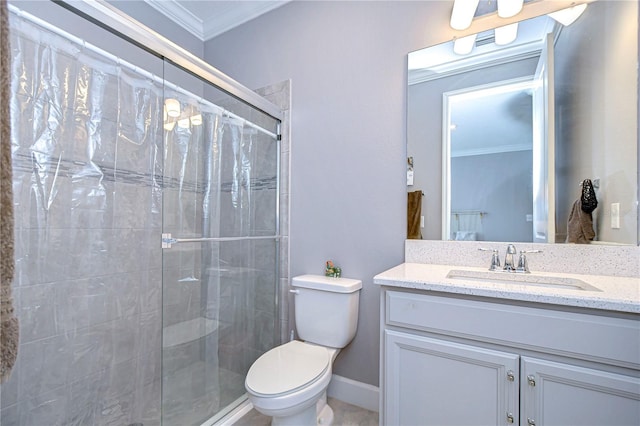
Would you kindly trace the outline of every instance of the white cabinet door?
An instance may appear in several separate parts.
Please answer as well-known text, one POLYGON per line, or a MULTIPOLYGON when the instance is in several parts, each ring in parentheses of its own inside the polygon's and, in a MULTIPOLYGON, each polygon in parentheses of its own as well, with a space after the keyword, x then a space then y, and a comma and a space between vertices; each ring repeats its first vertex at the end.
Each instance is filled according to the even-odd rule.
POLYGON ((519 357, 515 354, 507 353, 389 330, 385 330, 384 407, 382 424, 387 426, 404 425, 410 426, 435 425, 508 425, 510 416, 517 422, 519 403, 519 357))
POLYGON ((640 378, 627 376, 538 359, 522 357, 521 372, 522 392, 521 425, 551 426, 556 425, 566 426, 577 425, 581 426, 594 425, 640 425, 640 378))

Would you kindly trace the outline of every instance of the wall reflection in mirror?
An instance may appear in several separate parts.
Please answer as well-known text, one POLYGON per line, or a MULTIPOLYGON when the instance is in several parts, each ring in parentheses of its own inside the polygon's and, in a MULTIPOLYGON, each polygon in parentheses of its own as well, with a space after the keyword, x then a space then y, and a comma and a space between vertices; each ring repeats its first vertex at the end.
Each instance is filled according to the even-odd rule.
POLYGON ((412 161, 408 192, 423 194, 418 213, 411 205, 408 212, 409 228, 414 217, 423 239, 476 240, 526 242, 587 242, 593 244, 638 244, 638 3, 627 1, 595 1, 568 27, 547 15, 519 22, 515 41, 499 46, 495 42, 496 32, 492 30, 476 35, 468 52, 455 53, 452 42, 409 53, 407 152, 412 161), (579 207, 584 179, 592 180, 598 207, 589 214, 579 207), (574 233, 592 229, 593 237, 577 241, 574 233))

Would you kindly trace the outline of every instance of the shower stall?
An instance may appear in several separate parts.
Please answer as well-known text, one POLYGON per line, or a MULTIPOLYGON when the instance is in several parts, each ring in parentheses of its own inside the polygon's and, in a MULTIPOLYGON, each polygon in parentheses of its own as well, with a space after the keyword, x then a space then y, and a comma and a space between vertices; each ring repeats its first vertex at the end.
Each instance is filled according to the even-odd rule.
MULTIPOLYGON (((244 379, 252 361, 287 337, 287 319, 287 258, 288 142, 282 131, 288 84, 266 87, 263 98, 195 60, 185 64, 190 55, 157 38, 161 52, 138 37, 157 37, 141 27, 124 23, 120 28, 104 28, 68 5, 48 3, 37 6, 10 1, 10 31, 12 64, 11 111, 15 238, 14 308, 21 327, 18 358, 9 379, 0 386, 0 425, 209 425, 234 415, 246 402, 244 379), (278 107, 264 99, 271 97, 278 107)), ((127 20, 105 4, 106 15, 95 21, 127 20)))

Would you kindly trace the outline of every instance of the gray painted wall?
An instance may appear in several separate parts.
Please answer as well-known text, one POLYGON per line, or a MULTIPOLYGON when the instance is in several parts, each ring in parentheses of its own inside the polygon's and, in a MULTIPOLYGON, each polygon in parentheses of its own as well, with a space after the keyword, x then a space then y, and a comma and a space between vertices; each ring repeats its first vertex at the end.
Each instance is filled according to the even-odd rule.
POLYGON ((379 343, 379 288, 372 283, 374 275, 403 261, 406 224, 405 130, 407 53, 444 40, 449 33, 450 2, 292 2, 205 44, 205 59, 246 86, 257 87, 290 78, 292 82, 291 173, 291 274, 322 273, 325 260, 332 259, 343 269, 343 276, 362 279, 358 332, 352 344, 341 353, 334 366, 336 374, 374 385, 378 385, 379 343))
MULTIPOLYGON (((532 213, 533 204, 532 195, 532 150, 516 151, 451 158, 451 184, 453 189, 451 201, 452 211, 478 210, 486 213, 479 224, 474 216, 460 217, 460 230, 464 230, 465 224, 472 227, 478 226, 481 232, 477 240, 492 241, 533 242, 532 222, 526 220, 526 215, 532 213)), ((452 218, 452 227, 455 225, 452 218)))

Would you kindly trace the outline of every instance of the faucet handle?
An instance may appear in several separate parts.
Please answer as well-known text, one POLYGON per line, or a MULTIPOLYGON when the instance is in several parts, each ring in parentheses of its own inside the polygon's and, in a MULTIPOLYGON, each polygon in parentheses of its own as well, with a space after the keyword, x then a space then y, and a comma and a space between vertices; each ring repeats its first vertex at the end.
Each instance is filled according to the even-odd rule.
POLYGON ((538 253, 543 252, 540 250, 521 250, 518 262, 518 264, 515 271, 517 272, 524 273, 530 273, 530 271, 528 266, 528 262, 525 254, 528 253, 538 253))
POLYGON ((503 270, 506 271, 510 272, 514 272, 516 271, 516 267, 514 266, 515 262, 514 255, 518 253, 517 252, 514 244, 508 244, 505 255, 504 267, 503 270))
POLYGON ((520 251, 520 254, 518 262, 516 269, 516 272, 529 273, 528 262, 526 258, 525 251, 520 251))
POLYGON ((479 248, 478 250, 483 251, 491 251, 492 255, 491 262, 489 270, 491 271, 495 271, 500 270, 500 263, 498 250, 496 249, 479 248))

